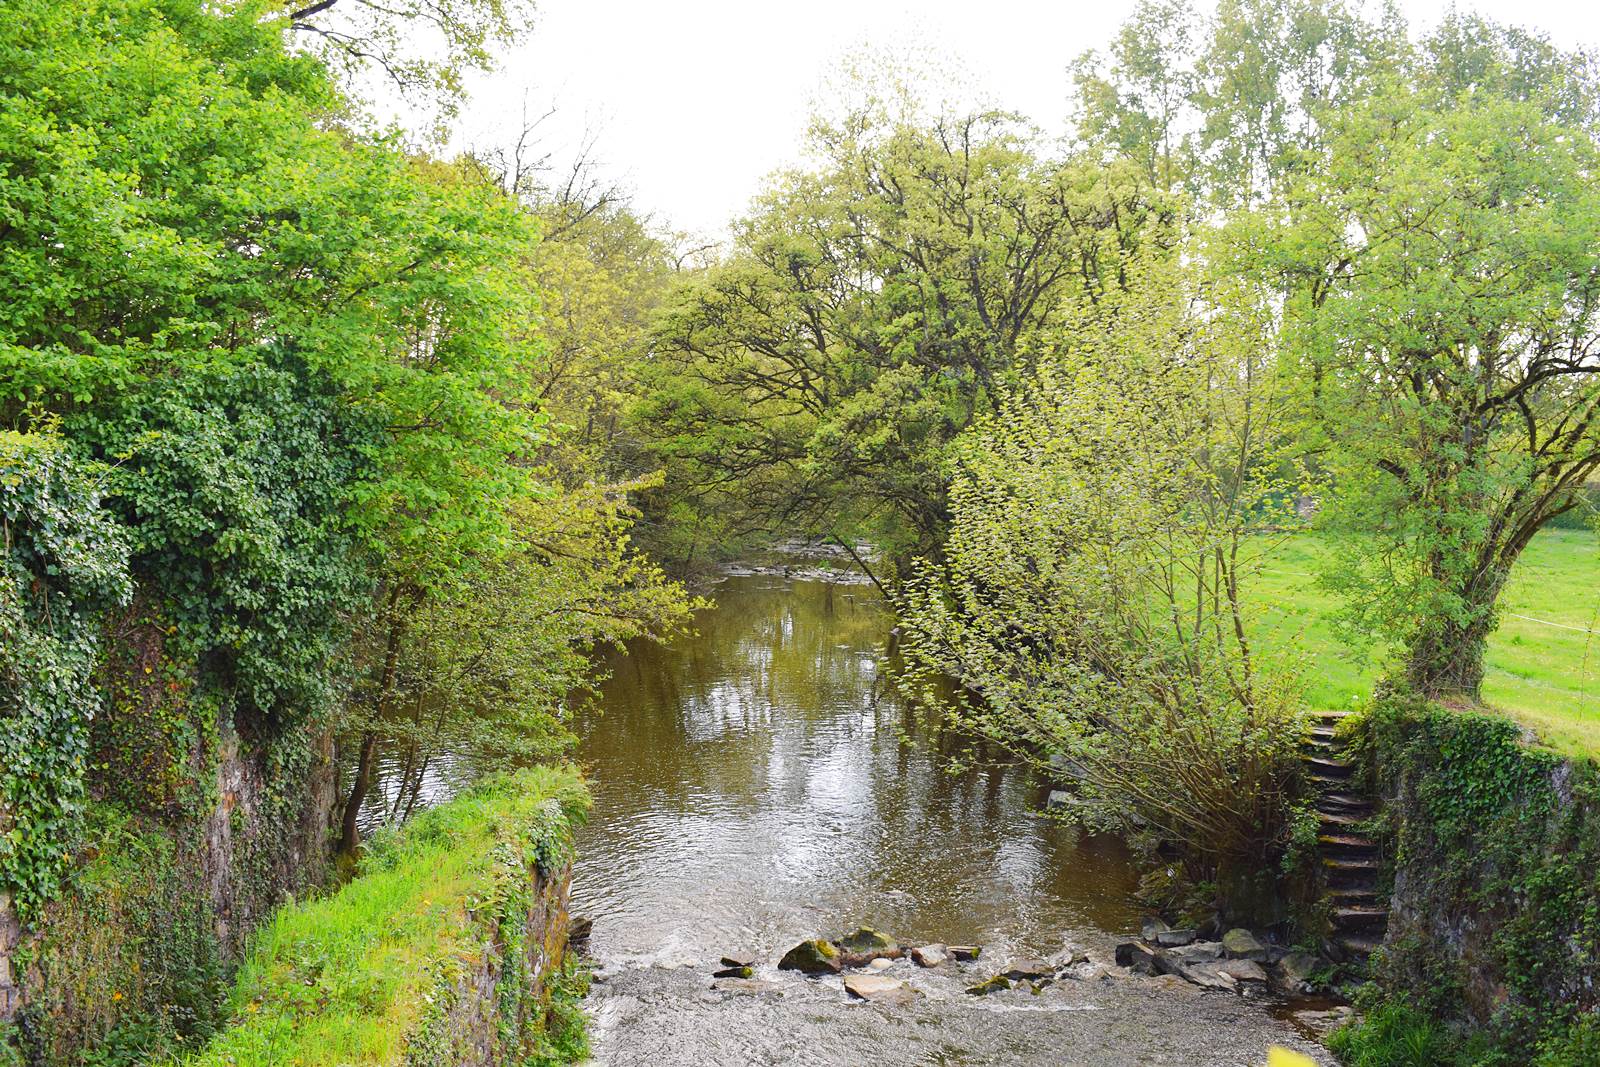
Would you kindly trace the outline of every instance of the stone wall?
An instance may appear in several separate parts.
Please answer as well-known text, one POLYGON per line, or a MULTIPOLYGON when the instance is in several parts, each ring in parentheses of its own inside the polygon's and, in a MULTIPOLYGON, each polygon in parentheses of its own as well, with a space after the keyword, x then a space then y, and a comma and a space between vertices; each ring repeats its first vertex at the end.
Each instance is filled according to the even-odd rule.
POLYGON ((73 1062, 81 1049, 97 1045, 126 1024, 143 1025, 166 1015, 177 1030, 202 1024, 219 1010, 227 976, 251 932, 282 903, 326 882, 329 871, 328 841, 337 799, 331 739, 319 736, 299 772, 285 776, 262 751, 249 748, 226 723, 216 736, 214 804, 198 815, 139 814, 92 821, 74 888, 23 930, 7 901, 0 900, 0 1042, 6 1025, 36 1063, 73 1062))
POLYGON ((570 864, 547 874, 534 865, 527 871, 532 886, 520 928, 511 936, 520 944, 508 944, 504 923, 484 940, 482 949, 452 982, 447 979, 436 999, 441 1009, 409 1043, 406 1060, 407 1067, 492 1067, 497 1064, 520 1061, 519 1048, 542 1029, 550 1001, 549 977, 561 970, 566 951, 569 923, 567 906, 570 864))
POLYGON ((1379 821, 1392 873, 1391 915, 1384 945, 1373 960, 1373 973, 1382 992, 1443 1021, 1480 1033, 1495 1046, 1532 1062, 1537 1049, 1558 1058, 1570 1044, 1600 1032, 1600 773, 1590 758, 1563 758, 1533 746, 1516 725, 1502 718, 1392 700, 1379 702, 1360 725, 1364 763, 1385 803, 1379 821))

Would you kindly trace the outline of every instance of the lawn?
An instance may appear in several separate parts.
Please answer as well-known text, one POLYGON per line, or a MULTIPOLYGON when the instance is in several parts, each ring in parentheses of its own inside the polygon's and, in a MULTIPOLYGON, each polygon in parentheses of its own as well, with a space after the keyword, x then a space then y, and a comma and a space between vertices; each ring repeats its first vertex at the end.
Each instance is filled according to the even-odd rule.
MULTIPOLYGON (((1503 619, 1489 646, 1484 694, 1487 703, 1533 728, 1551 747, 1564 752, 1600 752, 1600 642, 1591 631, 1600 629, 1600 538, 1588 531, 1550 530, 1539 535, 1523 555, 1502 598, 1503 619)), ((1307 697, 1314 707, 1348 707, 1366 696, 1381 667, 1382 650, 1373 650, 1362 663, 1335 637, 1331 623, 1338 601, 1317 585, 1315 577, 1328 550, 1320 538, 1306 535, 1287 542, 1272 554, 1259 581, 1269 609, 1262 623, 1278 642, 1298 638, 1316 657, 1307 697)))

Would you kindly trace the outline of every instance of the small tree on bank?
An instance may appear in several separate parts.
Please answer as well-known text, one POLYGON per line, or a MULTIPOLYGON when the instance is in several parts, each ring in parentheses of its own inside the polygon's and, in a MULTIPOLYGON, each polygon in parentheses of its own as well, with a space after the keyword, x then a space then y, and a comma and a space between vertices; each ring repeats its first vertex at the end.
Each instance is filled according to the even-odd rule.
POLYGON ((1269 532, 1293 523, 1288 407, 1268 360, 1267 320, 1243 293, 1204 294, 1170 265, 1140 279, 1131 295, 1078 324, 1028 384, 954 444, 950 533, 942 566, 922 562, 901 604, 909 661, 926 676, 953 676, 964 694, 950 712, 958 726, 1009 750, 1057 778, 1072 778, 1080 817, 1091 824, 1146 825, 1160 838, 1187 845, 1199 876, 1217 878, 1223 909, 1249 915, 1255 908, 1253 875, 1267 869, 1283 841, 1299 731, 1296 677, 1290 662, 1265 662, 1253 641, 1248 580, 1274 541, 1269 532))

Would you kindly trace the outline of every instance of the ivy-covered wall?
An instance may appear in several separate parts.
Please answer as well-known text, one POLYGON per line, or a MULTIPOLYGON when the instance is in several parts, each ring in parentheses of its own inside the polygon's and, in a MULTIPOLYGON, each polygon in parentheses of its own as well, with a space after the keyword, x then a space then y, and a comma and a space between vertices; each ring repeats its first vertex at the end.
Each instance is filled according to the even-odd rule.
POLYGON ((1531 746, 1514 723, 1493 715, 1451 710, 1400 697, 1381 698, 1354 726, 1366 769, 1386 803, 1380 819, 1394 856, 1392 912, 1386 946, 1374 957, 1374 986, 1365 1006, 1381 1017, 1386 1006, 1416 1013, 1454 1035, 1459 1063, 1550 1067, 1600 1064, 1600 770, 1591 759, 1565 759, 1531 746))
POLYGON ((0 1006, 0 1027, 11 1024, 10 1040, 31 1062, 49 1064, 138 1065, 207 1038, 224 1021, 222 1002, 249 935, 280 905, 327 881, 328 845, 336 796, 330 747, 324 738, 296 744, 293 767, 268 747, 242 744, 225 711, 214 711, 198 751, 183 751, 180 766, 205 766, 204 783, 188 783, 181 805, 165 800, 153 812, 108 799, 121 794, 113 782, 97 782, 76 869, 68 891, 38 909, 9 945, 0 935, 0 974, 9 973, 16 983, 0 1006))

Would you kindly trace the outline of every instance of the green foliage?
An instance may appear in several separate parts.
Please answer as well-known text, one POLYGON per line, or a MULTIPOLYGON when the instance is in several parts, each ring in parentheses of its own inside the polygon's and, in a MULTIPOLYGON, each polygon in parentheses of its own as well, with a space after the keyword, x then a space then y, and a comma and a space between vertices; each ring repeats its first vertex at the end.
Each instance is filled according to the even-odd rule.
POLYGON ((75 457, 55 436, 0 431, 0 540, 5 552, 0 582, 0 889, 13 897, 22 916, 29 917, 59 886, 80 833, 90 722, 100 706, 100 695, 92 683, 99 648, 98 613, 129 598, 127 534, 100 508, 104 469, 75 457))
POLYGON ((1205 876, 1218 876, 1229 903, 1242 906, 1248 887, 1232 879, 1271 865, 1285 841, 1298 709, 1292 649, 1265 660, 1249 638, 1254 616, 1247 583, 1273 543, 1261 531, 1293 523, 1288 405, 1263 362, 1260 326, 1240 293, 1224 308, 1177 267, 1138 264, 1123 299, 1102 301, 1095 317, 1063 332, 1062 349, 991 418, 983 418, 952 447, 951 525, 942 566, 923 561, 901 604, 908 657, 925 672, 952 677, 977 699, 955 702, 958 724, 1027 758, 1053 777, 1069 779, 1093 819, 1148 824, 1157 836, 1189 845, 1205 876))
POLYGON ((412 1055, 428 1063, 428 1051, 451 1047, 447 1017, 457 983, 478 963, 486 940, 493 943, 501 973, 499 1030, 506 1054, 531 1045, 543 1026, 544 995, 521 960, 529 938, 543 933, 527 926, 533 869, 540 870, 542 891, 550 895, 569 856, 571 827, 587 811, 587 794, 578 775, 567 769, 538 768, 482 783, 451 802, 418 815, 403 829, 379 833, 366 849, 358 876, 333 896, 282 910, 260 934, 242 966, 229 1001, 233 1023, 201 1053, 181 1061, 187 1065, 278 1063, 324 1064, 397 1063, 412 1055))
POLYGON ((1398 864, 1407 872, 1402 899, 1407 913, 1417 916, 1415 928, 1395 930, 1375 969, 1379 1003, 1404 1003, 1456 1028, 1485 1023, 1482 1054, 1470 1062, 1509 1065, 1534 1046, 1549 1049, 1552 1063, 1593 1036, 1583 991, 1596 980, 1596 959, 1583 948, 1600 940, 1600 769, 1589 759, 1566 760, 1524 747, 1516 725, 1494 716, 1448 711, 1415 699, 1393 696, 1376 701, 1357 729, 1364 760, 1393 801, 1390 808, 1398 864))
POLYGON ((1479 1062, 1479 1051, 1464 1043, 1460 1037, 1430 1015, 1401 1003, 1382 1004, 1366 1014, 1357 1022, 1343 1027, 1330 1036, 1328 1046, 1349 1067, 1472 1067, 1479 1062))
POLYGON ((905 547, 936 548, 948 519, 942 464, 944 447, 1027 374, 1036 332, 1118 286, 1125 261, 1139 246, 1159 245, 1173 206, 1129 168, 1081 165, 1045 156, 1022 121, 1001 112, 923 117, 872 105, 813 126, 817 169, 783 175, 736 228, 732 255, 679 287, 657 328, 654 373, 634 416, 667 466, 670 498, 738 528, 820 536, 873 532, 895 555, 905 547))

